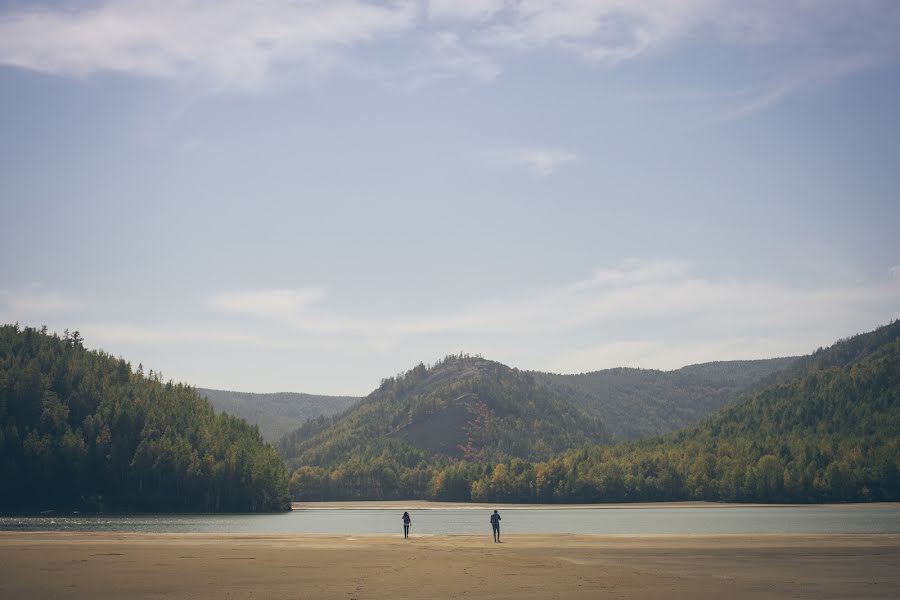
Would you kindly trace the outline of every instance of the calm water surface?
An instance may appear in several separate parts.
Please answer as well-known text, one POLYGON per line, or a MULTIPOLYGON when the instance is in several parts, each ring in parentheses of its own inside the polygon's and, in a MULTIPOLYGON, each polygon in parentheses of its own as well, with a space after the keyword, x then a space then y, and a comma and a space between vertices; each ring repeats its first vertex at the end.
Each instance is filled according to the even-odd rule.
MULTIPOLYGON (((566 533, 597 534, 718 534, 741 533, 900 533, 900 505, 872 506, 712 507, 659 508, 535 509, 506 508, 501 511, 503 533, 561 534, 566 533)), ((83 531, 157 533, 350 534, 402 534, 401 510, 367 509, 308 509, 273 515, 98 515, 0 516, 0 531, 83 531)), ((462 508, 410 509, 413 520, 411 534, 490 534, 489 510, 462 508)))

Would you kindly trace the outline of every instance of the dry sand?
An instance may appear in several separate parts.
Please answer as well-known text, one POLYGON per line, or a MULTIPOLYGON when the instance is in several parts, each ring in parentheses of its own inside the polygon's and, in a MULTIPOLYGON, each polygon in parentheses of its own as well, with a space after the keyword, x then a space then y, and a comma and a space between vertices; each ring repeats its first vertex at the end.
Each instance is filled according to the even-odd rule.
POLYGON ((345 600, 379 598, 697 598, 900 598, 900 535, 573 536, 567 535, 510 535, 499 545, 486 536, 414 537, 406 541, 400 536, 282 536, 181 534, 17 533, 0 533, 0 598, 144 599, 155 598, 225 599, 230 598, 329 598, 345 600))

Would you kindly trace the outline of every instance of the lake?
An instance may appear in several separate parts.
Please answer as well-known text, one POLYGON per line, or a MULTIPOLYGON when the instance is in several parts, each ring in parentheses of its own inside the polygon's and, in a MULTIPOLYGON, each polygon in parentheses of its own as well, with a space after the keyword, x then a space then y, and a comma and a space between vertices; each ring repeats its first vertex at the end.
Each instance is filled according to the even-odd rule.
MULTIPOLYGON (((500 510, 503 533, 550 534, 647 534, 870 533, 900 533, 900 504, 874 505, 829 505, 718 507, 612 508, 543 508, 505 507, 500 510)), ((159 515, 155 514, 11 516, 0 516, 0 531, 74 531, 165 533, 328 534, 402 534, 401 510, 349 508, 313 508, 272 515, 159 515)), ((490 510, 470 508, 422 508, 411 510, 413 534, 439 535, 458 534, 490 534, 490 510)))

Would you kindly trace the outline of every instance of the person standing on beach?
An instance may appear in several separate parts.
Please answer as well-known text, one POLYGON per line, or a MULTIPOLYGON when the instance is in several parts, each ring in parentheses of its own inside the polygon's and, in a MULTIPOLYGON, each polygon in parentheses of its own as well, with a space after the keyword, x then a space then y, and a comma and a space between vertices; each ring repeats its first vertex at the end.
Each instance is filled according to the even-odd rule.
POLYGON ((492 527, 494 539, 495 544, 500 542, 500 522, 501 518, 496 509, 495 509, 493 514, 491 515, 490 520, 492 527))
POLYGON ((411 518, 408 512, 404 511, 402 518, 404 530, 404 538, 408 538, 408 535, 411 522, 411 518))

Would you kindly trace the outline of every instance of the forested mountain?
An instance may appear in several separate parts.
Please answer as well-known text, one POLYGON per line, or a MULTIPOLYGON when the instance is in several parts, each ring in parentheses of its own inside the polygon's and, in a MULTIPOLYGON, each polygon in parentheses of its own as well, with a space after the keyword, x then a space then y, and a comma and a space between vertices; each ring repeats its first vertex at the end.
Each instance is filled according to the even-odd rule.
POLYGON ((672 372, 632 369, 615 369, 580 375, 560 375, 520 371, 480 358, 453 355, 429 368, 422 364, 397 378, 386 379, 378 389, 340 417, 313 419, 279 442, 280 451, 295 472, 292 485, 295 494, 317 499, 340 498, 433 497, 448 499, 469 499, 472 480, 491 470, 485 466, 508 459, 539 460, 572 448, 671 431, 704 418, 739 393, 792 363, 792 359, 699 364, 672 372))
MULTIPOLYGON (((291 470, 290 493, 302 499, 426 498, 452 500, 539 502, 652 501, 667 500, 784 501, 788 502, 900 500, 900 321, 799 358, 695 365, 669 373, 620 369, 567 377, 525 372, 477 357, 459 355, 383 380, 379 388, 343 413, 313 418, 278 443, 291 470), (671 419, 698 419, 702 411, 727 401, 726 406, 700 422, 669 435, 615 445, 602 416, 616 425, 619 436, 638 435, 671 419), (629 422, 644 417, 650 425, 629 422)), ((289 480, 275 449, 263 443, 258 428, 228 414, 220 414, 191 387, 170 382, 102 352, 86 350, 78 333, 61 337, 6 324, 0 332, 0 509, 89 508, 109 510, 250 511, 286 509, 289 480)))
MULTIPOLYGON (((283 441, 282 449, 293 457, 292 494, 303 499, 404 497, 455 500, 527 502, 604 502, 688 500, 818 502, 900 500, 900 320, 875 331, 848 339, 787 364, 753 362, 746 380, 763 381, 708 418, 677 433, 636 442, 578 447, 581 439, 609 435, 596 420, 586 430, 568 420, 580 418, 577 410, 559 421, 551 413, 569 403, 539 374, 523 373, 486 361, 453 357, 429 370, 421 365, 400 378, 387 380, 382 387, 341 418, 312 421, 283 441), (441 415, 450 424, 463 412, 453 408, 476 393, 480 399, 492 398, 489 382, 502 375, 502 407, 530 403, 519 399, 540 397, 549 400, 502 422, 523 425, 517 432, 526 441, 513 452, 504 444, 463 446, 457 454, 447 451, 437 422, 420 436, 403 433, 441 415), (553 437, 569 425, 578 427, 556 441, 571 448, 541 463, 532 458, 554 447, 553 437), (433 396, 429 391, 443 378, 448 389, 433 396), (466 378, 454 373, 481 372, 481 377, 466 378), (533 427, 547 419, 540 431, 533 427)), ((734 372, 747 374, 746 364, 714 363, 686 368, 687 372, 705 370, 706 381, 743 381, 734 372)), ((476 439, 483 422, 469 418, 461 428, 467 440, 476 439)), ((486 427, 495 436, 498 429, 486 427)))
MULTIPOLYGON (((611 439, 625 441, 671 432, 698 421, 726 404, 740 393, 771 378, 794 362, 796 357, 770 359, 714 362, 694 365, 671 371, 644 369, 620 368, 570 375, 535 372, 530 373, 540 382, 554 387, 556 394, 566 398, 587 412, 599 418, 611 439)), ((348 396, 327 396, 298 393, 253 393, 197 388, 198 393, 207 398, 216 409, 241 417, 259 426, 265 440, 276 441, 312 419, 340 414, 360 399, 348 396)))
POLYGON ((870 333, 856 336, 797 360, 777 382, 749 394, 694 427, 664 437, 610 447, 595 446, 581 450, 572 450, 541 464, 511 461, 486 469, 481 477, 469 480, 472 500, 575 502, 689 500, 820 502, 900 500, 900 320, 870 333))
POLYGON ((435 466, 488 464, 514 457, 539 461, 566 449, 609 439, 599 419, 586 413, 533 375, 485 359, 465 356, 450 356, 430 367, 421 364, 401 376, 384 380, 379 388, 341 416, 310 421, 278 444, 290 467, 300 467, 293 482, 295 489, 306 487, 305 496, 377 498, 424 496, 442 487, 439 481, 432 481, 435 466))
POLYGON ((331 396, 284 392, 278 393, 251 393, 202 388, 197 388, 197 392, 208 400, 217 411, 223 411, 242 418, 258 426, 262 435, 267 441, 274 442, 298 428, 308 420, 321 416, 330 416, 343 412, 360 398, 345 396, 331 396))
POLYGON ((600 418, 610 435, 616 440, 625 441, 672 432, 697 422, 722 407, 742 392, 773 378, 775 374, 790 366, 797 359, 791 357, 773 359, 715 362, 693 365, 672 371, 626 368, 619 368, 574 375, 560 375, 545 373, 535 373, 536 377, 558 387, 560 392, 584 409, 600 418))
POLYGON ((289 508, 286 471, 274 448, 264 444, 256 427, 228 414, 216 414, 211 405, 189 386, 162 381, 160 375, 132 369, 129 363, 104 353, 85 349, 79 333, 59 337, 38 329, 0 325, 0 482, 0 510, 32 510, 42 508, 72 508, 102 510, 181 511, 275 511, 289 508))

